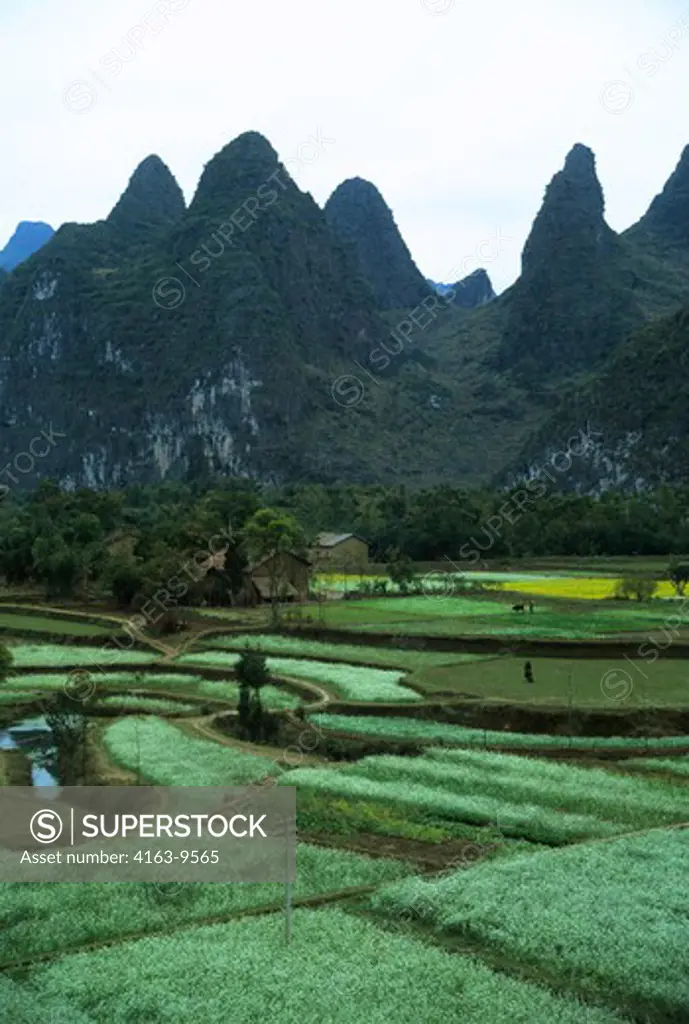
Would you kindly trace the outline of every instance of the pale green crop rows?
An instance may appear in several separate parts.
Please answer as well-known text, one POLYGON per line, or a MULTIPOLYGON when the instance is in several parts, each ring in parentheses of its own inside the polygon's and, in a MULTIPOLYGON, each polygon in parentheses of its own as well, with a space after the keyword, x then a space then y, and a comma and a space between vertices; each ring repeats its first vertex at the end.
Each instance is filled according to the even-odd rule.
MULTIPOLYGON (((261 701, 264 707, 273 710, 278 710, 286 708, 295 708, 301 703, 300 699, 283 688, 271 685, 266 685, 260 691, 261 701)), ((198 692, 205 696, 231 701, 237 703, 239 698, 239 687, 237 683, 225 681, 203 680, 198 687, 198 692)))
POLYGON ((275 634, 248 634, 240 635, 210 637, 203 643, 206 648, 220 648, 237 651, 249 648, 263 651, 268 654, 320 657, 356 664, 360 663, 403 668, 410 670, 452 663, 473 662, 495 656, 417 651, 393 647, 387 648, 350 644, 331 643, 275 634))
MULTIPOLYGON (((144 670, 140 673, 129 672, 109 673, 91 672, 90 681, 96 696, 99 689, 120 686, 135 689, 182 689, 215 699, 237 702, 239 689, 235 682, 207 680, 200 676, 181 673, 168 673, 148 672, 144 670)), ((57 672, 47 673, 30 673, 10 678, 0 686, 0 702, 13 702, 20 687, 24 692, 28 686, 43 690, 63 690, 72 679, 67 673, 57 672), (4 690, 8 691, 6 701, 3 697, 4 690)), ((264 707, 276 710, 297 707, 301 699, 282 688, 267 685, 261 692, 264 707)), ((146 700, 136 696, 126 695, 127 701, 146 700)), ((106 698, 109 701, 122 703, 119 697, 106 698)))
MULTIPOLYGON (((507 801, 494 796, 458 790, 451 779, 443 786, 437 778, 432 784, 416 782, 406 777, 393 780, 376 780, 351 770, 334 770, 315 768, 297 768, 281 781, 297 787, 297 791, 310 791, 316 794, 378 802, 402 812, 406 809, 438 819, 463 822, 474 825, 499 825, 505 835, 527 838, 537 842, 563 843, 578 838, 593 836, 613 836, 620 828, 608 822, 602 822, 591 816, 563 813, 534 805, 507 801)), ((421 759, 414 759, 417 765, 421 759)))
MULTIPOLYGON (((0 903, 0 962, 134 932, 175 926, 213 916, 237 913, 255 907, 281 902, 284 898, 284 886, 280 883, 221 884, 189 882, 174 896, 161 895, 148 883, 93 883, 86 884, 54 883, 8 883, 3 886, 3 897, 0 903)), ((410 874, 412 869, 403 862, 381 858, 370 858, 353 852, 329 849, 297 843, 297 871, 293 891, 295 898, 340 890, 344 888, 392 881, 410 874)))
MULTIPOLYGON (((353 716, 322 713, 314 713, 308 718, 321 728, 353 734, 372 735, 383 738, 434 741, 462 747, 476 747, 491 746, 535 748, 540 747, 570 747, 574 749, 592 749, 598 747, 643 747, 646 741, 642 738, 614 737, 570 737, 547 734, 526 734, 470 728, 444 723, 416 719, 381 716, 353 716)), ((689 747, 689 736, 656 737, 647 742, 653 747, 689 747)), ((649 768, 657 761, 648 761, 649 768)), ((637 764, 635 760, 626 764, 637 764)))
MULTIPOLYGON (((269 670, 279 675, 311 680, 331 685, 344 698, 359 701, 401 702, 422 700, 421 696, 399 684, 405 673, 372 668, 293 658, 269 657, 266 661, 269 670)), ((239 659, 239 654, 209 651, 186 654, 179 659, 179 663, 225 667, 233 667, 239 659)))
POLYGON ((618 832, 689 820, 689 791, 653 780, 630 778, 522 757, 430 747, 423 758, 373 756, 336 770, 316 768, 298 768, 281 781, 318 794, 375 801, 449 820, 497 827, 505 836, 517 836, 548 843, 561 843, 575 838, 611 836, 618 832))
POLYGON ((134 1021, 162 1024, 196 1021, 206 1024, 264 1024, 412 1024, 460 1021, 464 1024, 619 1024, 620 1017, 555 995, 539 987, 496 974, 475 961, 450 955, 407 936, 387 934, 370 922, 331 909, 317 911, 297 910, 294 915, 292 944, 285 944, 283 919, 278 915, 198 929, 78 956, 67 957, 54 964, 36 969, 24 987, 30 1006, 36 992, 87 1015, 87 1020, 117 1024, 134 1021))
POLYGON ((10 649, 13 656, 13 664, 17 667, 47 666, 54 665, 57 669, 61 666, 91 667, 95 675, 98 666, 116 666, 122 664, 143 664, 157 660, 160 655, 145 651, 130 651, 92 646, 87 646, 56 644, 29 644, 13 644, 10 649))
POLYGON ((399 684, 404 677, 404 673, 358 666, 344 665, 286 658, 268 658, 268 664, 271 670, 283 674, 330 684, 344 698, 356 701, 405 702, 423 700, 419 695, 399 684))
POLYGON ((101 684, 105 687, 109 687, 122 685, 136 689, 169 689, 182 688, 195 691, 204 681, 203 676, 181 673, 149 672, 144 669, 141 673, 129 671, 109 673, 92 673, 92 682, 97 686, 101 684))
POLYGON ((656 1011, 655 1017, 638 1019, 686 1020, 689 1006, 689 973, 687 965, 689 906, 689 835, 680 831, 659 831, 645 836, 539 853, 481 864, 434 882, 413 879, 382 890, 371 899, 376 909, 394 917, 406 912, 429 922, 443 932, 452 933, 485 945, 521 962, 541 967, 586 994, 605 997, 615 1004, 633 1006, 640 1015, 642 999, 656 1011))
POLYGON ((205 665, 212 667, 225 668, 232 669, 240 659, 241 654, 228 652, 197 651, 199 652, 180 655, 176 660, 178 664, 205 665))
POLYGON ((642 770, 669 773, 679 776, 689 776, 689 757, 678 757, 676 758, 630 759, 624 762, 624 767, 630 767, 642 770))
POLYGON ((230 786, 259 781, 267 776, 280 774, 280 770, 270 758, 245 753, 232 747, 188 736, 173 725, 161 719, 128 717, 117 721, 105 729, 104 736, 106 746, 113 759, 127 769, 134 770, 140 767, 141 774, 153 784, 172 786, 230 786))
POLYGON ((155 714, 161 712, 195 712, 199 706, 174 700, 125 694, 105 696, 98 704, 108 707, 134 708, 139 710, 143 713, 155 714))
MULTIPOLYGON (((614 775, 599 769, 582 768, 534 758, 443 748, 428 748, 426 758, 471 787, 478 786, 508 800, 531 801, 547 807, 560 808, 577 813, 590 814, 603 820, 619 822, 631 828, 643 828, 689 820, 689 790, 659 781, 614 775)), ((406 759, 395 759, 408 766, 406 759)), ((371 761, 389 760, 371 757, 371 761)))
POLYGON ((19 703, 25 700, 36 700, 37 694, 21 690, 10 690, 0 689, 0 704, 12 704, 19 703))
MULTIPOLYGON (((101 687, 113 687, 118 686, 149 689, 183 687, 190 690, 196 690, 204 681, 203 677, 178 673, 166 673, 148 672, 144 669, 141 673, 123 672, 102 673, 95 671, 90 672, 90 683, 96 692, 101 687)), ((60 690, 72 682, 72 677, 66 672, 55 671, 42 673, 28 673, 11 677, 0 685, 0 690, 11 690, 33 687, 37 689, 60 690)))

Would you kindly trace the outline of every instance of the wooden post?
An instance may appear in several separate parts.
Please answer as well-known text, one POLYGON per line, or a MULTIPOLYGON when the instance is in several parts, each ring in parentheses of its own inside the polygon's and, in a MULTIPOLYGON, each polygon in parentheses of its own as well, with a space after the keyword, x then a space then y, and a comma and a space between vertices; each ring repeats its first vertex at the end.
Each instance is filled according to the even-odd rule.
POLYGON ((286 882, 285 899, 285 914, 286 936, 286 943, 288 946, 291 942, 292 926, 292 882, 286 882))

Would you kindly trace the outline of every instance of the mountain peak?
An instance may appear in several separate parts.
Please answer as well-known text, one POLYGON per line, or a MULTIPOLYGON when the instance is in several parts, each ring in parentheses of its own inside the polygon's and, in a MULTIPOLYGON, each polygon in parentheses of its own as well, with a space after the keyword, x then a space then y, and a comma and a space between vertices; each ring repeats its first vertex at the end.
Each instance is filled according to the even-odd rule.
POLYGON ((483 268, 478 268, 466 277, 456 283, 454 287, 457 292, 455 303, 462 308, 473 309, 486 304, 497 297, 487 271, 483 268))
POLYGON ((654 236, 661 242, 674 246, 685 248, 689 245, 689 145, 684 148, 677 166, 660 194, 655 197, 645 215, 631 231, 635 234, 639 231, 645 231, 654 236))
MULTIPOLYGON (((248 131, 238 136, 217 153, 205 166, 198 184, 190 209, 197 213, 207 207, 219 210, 228 203, 238 203, 254 195, 262 185, 270 186, 269 178, 282 167, 278 154, 269 141, 260 132, 248 131)), ((229 209, 227 215, 233 212, 229 209)))
POLYGON ((132 175, 124 192, 108 217, 108 223, 114 228, 131 236, 147 236, 153 231, 172 226, 183 216, 185 209, 184 197, 178 183, 165 163, 156 155, 150 155, 141 162, 132 175))
POLYGON ((427 278, 427 284, 440 295, 445 297, 451 292, 456 293, 453 300, 456 306, 469 310, 483 306, 497 297, 488 274, 484 268, 479 268, 467 276, 453 284, 439 283, 427 278))
POLYGON ((577 143, 567 156, 563 169, 556 173, 549 185, 522 254, 522 274, 510 293, 507 321, 498 362, 501 369, 512 369, 526 381, 590 367, 624 336, 637 313, 634 291, 625 284, 624 262, 618 237, 605 221, 603 192, 596 173, 595 156, 588 147, 577 143))
POLYGON ((3 250, 0 250, 0 268, 9 271, 31 256, 47 242, 54 234, 53 228, 44 222, 20 221, 12 236, 3 250))
POLYGON ((427 283, 415 264, 395 222, 392 212, 377 187, 371 182, 359 177, 354 177, 341 183, 329 198, 324 208, 327 221, 335 235, 355 249, 362 272, 373 289, 379 309, 400 309, 414 307, 428 295, 427 283))
POLYGON ((595 156, 590 148, 578 142, 567 155, 563 169, 554 176, 546 190, 544 200, 523 250, 522 265, 524 274, 548 268, 567 259, 567 253, 561 245, 564 236, 575 234, 584 256, 586 249, 591 258, 602 248, 608 248, 615 235, 604 221, 604 196, 596 171, 595 156))
POLYGON ((596 178, 595 159, 595 155, 590 148, 580 143, 576 143, 569 152, 565 160, 564 169, 564 173, 571 177, 590 178, 596 178))

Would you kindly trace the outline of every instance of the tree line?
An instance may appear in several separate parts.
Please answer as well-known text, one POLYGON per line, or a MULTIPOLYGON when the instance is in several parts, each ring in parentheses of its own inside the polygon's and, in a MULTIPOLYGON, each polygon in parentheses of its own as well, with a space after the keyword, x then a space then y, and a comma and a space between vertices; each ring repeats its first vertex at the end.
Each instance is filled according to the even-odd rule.
POLYGON ((689 487, 663 488, 630 498, 613 492, 598 497, 532 492, 526 501, 523 491, 466 490, 443 486, 414 490, 403 487, 306 484, 275 489, 241 478, 226 478, 201 486, 171 481, 107 491, 62 489, 46 480, 30 493, 8 495, 0 504, 0 573, 9 584, 41 584, 50 598, 109 594, 123 608, 150 600, 166 581, 176 578, 180 604, 225 603, 240 591, 247 565, 269 553, 289 549, 305 554, 318 531, 357 532, 369 542, 371 561, 394 565, 397 575, 405 575, 405 561, 454 560, 460 568, 473 567, 477 561, 546 556, 616 556, 653 555, 671 558, 689 550, 689 487), (227 552, 223 571, 198 572, 199 564, 222 545, 227 552), (184 569, 186 555, 193 567, 184 569))

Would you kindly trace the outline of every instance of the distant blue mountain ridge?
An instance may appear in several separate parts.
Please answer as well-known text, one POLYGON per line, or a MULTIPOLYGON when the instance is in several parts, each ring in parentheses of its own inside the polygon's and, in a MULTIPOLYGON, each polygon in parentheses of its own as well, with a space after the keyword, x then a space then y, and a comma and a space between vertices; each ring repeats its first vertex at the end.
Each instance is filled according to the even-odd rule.
POLYGON ((0 268, 10 271, 27 259, 46 244, 55 233, 51 226, 43 222, 21 221, 4 249, 0 251, 0 268))

